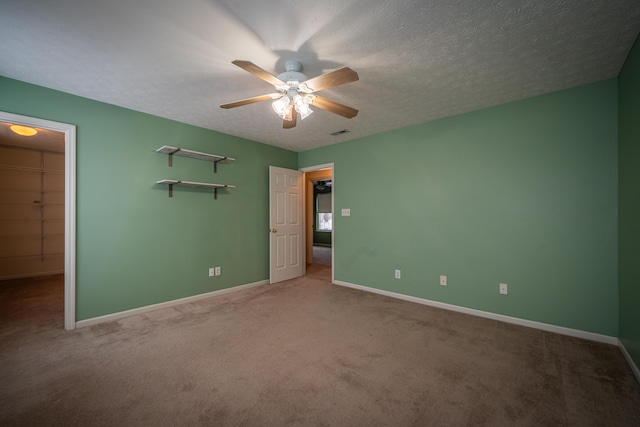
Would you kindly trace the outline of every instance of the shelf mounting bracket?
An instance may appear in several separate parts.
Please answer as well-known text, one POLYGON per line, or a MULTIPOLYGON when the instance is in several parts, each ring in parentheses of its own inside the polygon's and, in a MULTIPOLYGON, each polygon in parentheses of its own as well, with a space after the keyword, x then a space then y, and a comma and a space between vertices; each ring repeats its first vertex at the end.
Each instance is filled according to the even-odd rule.
POLYGON ((168 155, 168 166, 171 167, 172 167, 172 163, 173 155, 181 150, 180 148, 176 148, 175 150, 169 153, 167 153, 168 155))
POLYGON ((213 161, 213 169, 214 173, 217 173, 217 166, 218 162, 219 162, 227 160, 227 158, 226 156, 217 160, 213 161))

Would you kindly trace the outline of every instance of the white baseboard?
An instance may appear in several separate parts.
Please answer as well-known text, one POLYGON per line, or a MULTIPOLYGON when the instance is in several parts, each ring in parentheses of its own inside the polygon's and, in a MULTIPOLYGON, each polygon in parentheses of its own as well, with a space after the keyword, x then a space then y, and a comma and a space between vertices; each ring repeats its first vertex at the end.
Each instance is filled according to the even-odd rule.
POLYGON ((640 382, 640 370, 633 360, 623 344, 622 340, 619 340, 619 347, 621 350, 630 367, 634 374, 638 382, 640 382))
POLYGON ((77 328, 85 327, 95 325, 101 323, 114 321, 123 318, 151 311, 164 308, 222 295, 227 293, 239 291, 258 286, 269 284, 269 279, 247 284, 201 294, 160 303, 137 308, 92 318, 79 321, 75 324, 77 328))
POLYGON ((617 337, 610 336, 578 330, 534 321, 527 320, 493 313, 454 305, 430 300, 359 285, 337 280, 335 280, 334 284, 383 295, 394 298, 430 306, 463 313, 528 327, 585 339, 614 345, 618 345, 619 341, 617 337))

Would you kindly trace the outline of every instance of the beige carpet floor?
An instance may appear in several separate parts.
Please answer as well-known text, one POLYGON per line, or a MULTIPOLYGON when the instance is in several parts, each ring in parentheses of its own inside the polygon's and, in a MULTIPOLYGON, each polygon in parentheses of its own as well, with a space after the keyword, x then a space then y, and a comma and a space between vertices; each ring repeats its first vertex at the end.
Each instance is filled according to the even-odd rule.
POLYGON ((306 277, 219 296, 68 332, 62 330, 62 279, 0 282, 0 426, 286 426, 640 426, 640 388, 618 348, 611 346, 410 303, 329 284, 330 268, 313 264, 306 277))
POLYGON ((323 265, 331 265, 331 254, 332 248, 323 246, 313 246, 313 263, 323 265))

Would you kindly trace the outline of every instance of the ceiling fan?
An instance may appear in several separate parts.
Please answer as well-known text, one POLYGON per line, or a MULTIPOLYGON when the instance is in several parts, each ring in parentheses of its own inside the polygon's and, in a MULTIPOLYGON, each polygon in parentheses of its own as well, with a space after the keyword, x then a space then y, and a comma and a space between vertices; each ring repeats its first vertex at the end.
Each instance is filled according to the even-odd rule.
POLYGON ((359 80, 358 74, 350 68, 346 67, 309 79, 302 71, 302 66, 299 62, 290 60, 285 63, 285 72, 275 76, 249 61, 236 60, 231 63, 275 86, 276 92, 221 105, 221 108, 228 109, 268 100, 273 100, 272 108, 283 120, 283 128, 288 129, 296 127, 297 115, 300 115, 301 120, 309 116, 314 111, 308 108, 312 105, 347 118, 352 118, 358 114, 358 110, 341 104, 315 94, 316 92, 336 86, 359 80))

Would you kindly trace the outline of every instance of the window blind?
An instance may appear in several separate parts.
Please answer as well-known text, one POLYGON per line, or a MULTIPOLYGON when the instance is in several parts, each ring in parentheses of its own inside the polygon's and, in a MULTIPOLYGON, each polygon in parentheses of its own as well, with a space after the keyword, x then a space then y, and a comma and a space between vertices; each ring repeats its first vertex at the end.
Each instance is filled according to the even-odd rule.
POLYGON ((320 213, 331 213, 332 211, 331 200, 331 193, 321 193, 317 194, 317 212, 320 213))

